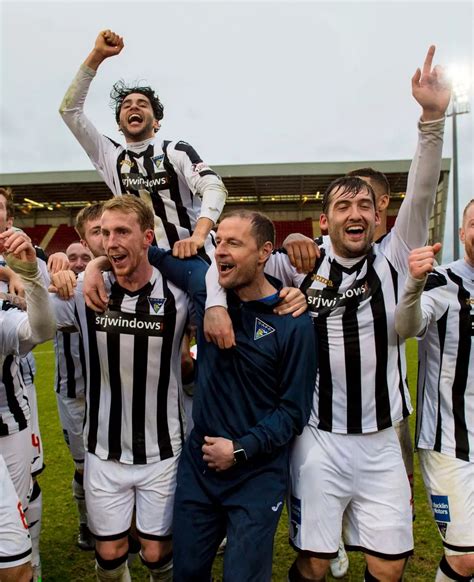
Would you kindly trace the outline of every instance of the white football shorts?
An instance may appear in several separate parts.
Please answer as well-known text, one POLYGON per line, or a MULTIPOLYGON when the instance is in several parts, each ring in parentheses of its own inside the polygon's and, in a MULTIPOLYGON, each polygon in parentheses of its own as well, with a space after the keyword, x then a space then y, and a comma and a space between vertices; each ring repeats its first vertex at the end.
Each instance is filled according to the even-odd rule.
POLYGON ((336 557, 342 530, 347 549, 360 551, 386 559, 394 560, 404 558, 413 552, 412 514, 410 503, 411 493, 398 439, 394 429, 390 428, 376 433, 357 435, 336 434, 320 430, 308 425, 294 443, 290 463, 291 476, 290 515, 290 538, 295 548, 312 552, 318 557, 328 559, 336 557))
POLYGON ((100 540, 117 539, 127 534, 131 524, 133 510, 136 506, 136 524, 139 535, 149 539, 166 539, 171 537, 173 508, 176 485, 177 466, 179 457, 174 457, 161 461, 140 465, 127 464, 112 460, 103 460, 93 454, 85 452, 84 485, 90 531, 100 540))
POLYGON ((24 511, 26 511, 28 506, 28 498, 31 492, 32 485, 31 468, 31 464, 32 440, 30 426, 28 426, 24 429, 10 435, 0 437, 0 455, 2 455, 7 467, 12 481, 22 505, 24 511))
POLYGON ((474 463, 458 459, 436 451, 420 449, 418 451, 421 470, 430 505, 447 555, 456 555, 474 553, 474 463))
POLYGON ((28 530, 27 522, 19 499, 12 482, 5 462, 1 454, 0 456, 0 569, 11 568, 29 562, 31 558, 31 542, 28 530))

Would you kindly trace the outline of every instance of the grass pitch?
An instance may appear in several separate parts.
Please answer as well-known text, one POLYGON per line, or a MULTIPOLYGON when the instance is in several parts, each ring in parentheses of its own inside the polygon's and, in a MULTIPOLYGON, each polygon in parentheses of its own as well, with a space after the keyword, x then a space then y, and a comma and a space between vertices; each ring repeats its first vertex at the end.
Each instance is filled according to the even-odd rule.
MULTIPOLYGON (((94 553, 80 551, 75 544, 78 531, 78 519, 71 488, 74 466, 63 438, 57 412, 54 388, 54 356, 52 342, 39 346, 35 351, 38 372, 36 378, 40 421, 46 468, 39 480, 43 493, 43 521, 41 537, 41 554, 44 582, 94 582, 94 553)), ((415 555, 409 562, 405 577, 406 582, 434 581, 437 565, 442 554, 442 546, 427 501, 415 454, 415 495, 416 517, 414 525, 415 541, 415 555)), ((284 512, 275 540, 273 578, 275 582, 286 582, 287 572, 296 555, 288 545, 287 518, 284 512)), ((341 580, 357 582, 363 581, 364 561, 360 554, 352 553, 350 557, 350 567, 348 575, 341 580)), ((416 342, 409 342, 408 347, 409 382, 412 389, 415 385, 416 371, 416 342)), ((137 561, 131 568, 132 580, 145 582, 149 580, 147 570, 137 561)), ((214 570, 215 582, 222 580, 222 558, 217 558, 214 570)), ((414 416, 412 415, 412 430, 414 427, 414 416)))

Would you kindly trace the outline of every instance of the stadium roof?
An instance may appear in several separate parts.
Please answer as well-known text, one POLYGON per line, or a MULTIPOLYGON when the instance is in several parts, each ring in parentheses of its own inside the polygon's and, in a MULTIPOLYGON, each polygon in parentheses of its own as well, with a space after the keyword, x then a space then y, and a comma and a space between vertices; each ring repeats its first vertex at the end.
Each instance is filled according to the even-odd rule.
MULTIPOLYGON (((333 179, 354 169, 364 167, 372 167, 385 173, 390 183, 393 196, 404 197, 411 160, 392 160, 386 161, 256 164, 212 166, 223 179, 229 193, 228 204, 270 205, 303 204, 320 203, 324 190, 333 179)), ((109 198, 111 193, 96 171, 66 171, 64 172, 49 172, 0 174, 0 184, 14 189, 16 203, 25 213, 32 210, 82 207, 89 203, 109 198)), ((451 159, 443 159, 440 180, 449 172, 451 159)))

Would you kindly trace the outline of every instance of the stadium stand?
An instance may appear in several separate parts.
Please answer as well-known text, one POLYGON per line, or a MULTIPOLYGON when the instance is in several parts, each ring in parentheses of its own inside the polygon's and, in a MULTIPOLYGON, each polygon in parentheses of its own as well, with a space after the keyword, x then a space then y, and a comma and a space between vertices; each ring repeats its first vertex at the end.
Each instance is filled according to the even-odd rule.
POLYGON ((51 227, 45 224, 43 225, 36 225, 32 227, 25 227, 24 230, 31 239, 33 244, 37 246, 42 246, 43 240, 51 227))
POLYGON ((56 252, 63 251, 67 248, 70 244, 79 240, 77 233, 74 228, 74 227, 62 224, 57 227, 57 228, 48 244, 46 244, 44 249, 48 255, 56 252))

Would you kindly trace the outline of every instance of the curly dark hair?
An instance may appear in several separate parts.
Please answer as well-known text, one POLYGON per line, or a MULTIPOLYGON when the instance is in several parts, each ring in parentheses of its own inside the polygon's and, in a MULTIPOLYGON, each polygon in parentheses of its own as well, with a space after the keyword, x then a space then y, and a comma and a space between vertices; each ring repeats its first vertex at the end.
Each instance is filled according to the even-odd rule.
POLYGON ((137 83, 133 86, 126 85, 123 80, 120 80, 113 85, 110 95, 111 101, 111 105, 115 112, 115 117, 118 124, 119 122, 119 117, 122 104, 124 100, 129 94, 136 93, 140 93, 149 99, 153 110, 154 116, 159 122, 163 117, 164 107, 158 96, 150 86, 142 86, 137 83))

